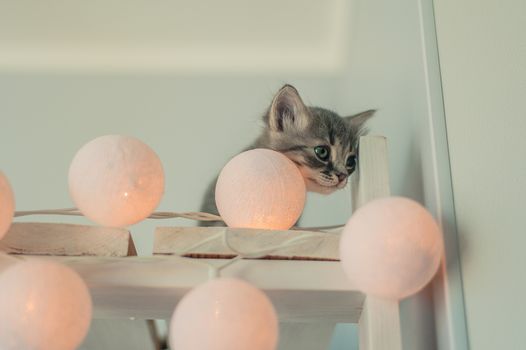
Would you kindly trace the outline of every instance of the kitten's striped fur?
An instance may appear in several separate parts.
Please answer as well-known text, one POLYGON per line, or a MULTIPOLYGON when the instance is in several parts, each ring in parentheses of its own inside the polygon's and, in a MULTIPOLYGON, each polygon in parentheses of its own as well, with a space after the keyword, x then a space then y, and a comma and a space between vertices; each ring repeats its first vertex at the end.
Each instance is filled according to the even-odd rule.
MULTIPOLYGON (((341 117, 337 114, 329 110, 317 107, 306 107, 296 89, 290 85, 285 85, 276 94, 267 112, 263 117, 265 128, 257 140, 245 150, 260 148, 267 148, 283 153, 297 165, 303 176, 309 191, 328 194, 346 186, 348 176, 355 170, 355 156, 359 136, 365 133, 364 124, 376 111, 370 110, 348 117, 341 117), (327 155, 323 149, 328 150, 328 154, 325 158, 319 155, 327 155)), ((214 195, 216 179, 209 186, 203 200, 201 211, 217 214, 214 195)), ((204 227, 211 224, 203 223, 204 227)))

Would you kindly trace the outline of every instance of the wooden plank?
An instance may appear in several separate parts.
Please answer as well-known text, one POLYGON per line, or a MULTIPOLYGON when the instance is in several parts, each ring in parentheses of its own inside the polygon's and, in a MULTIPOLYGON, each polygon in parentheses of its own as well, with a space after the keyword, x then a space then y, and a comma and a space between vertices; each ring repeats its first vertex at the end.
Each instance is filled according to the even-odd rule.
POLYGON ((183 254, 191 256, 214 258, 234 257, 237 253, 224 244, 223 236, 228 235, 229 245, 237 251, 248 253, 264 250, 278 246, 290 240, 294 240, 293 246, 276 250, 268 254, 269 257, 277 259, 310 260, 339 260, 339 235, 332 233, 293 230, 283 231, 252 229, 241 229, 221 227, 158 227, 155 232, 153 254, 163 255, 170 254, 183 254), (199 245, 200 242, 206 243, 199 245))
MULTIPOLYGON (((368 136, 360 138, 358 171, 351 180, 352 192, 352 202, 355 210, 372 200, 390 195, 387 149, 387 143, 385 138, 380 136, 368 136)), ((399 307, 398 302, 379 299, 371 296, 367 296, 364 304, 364 308, 359 321, 359 341, 361 350, 402 350, 399 307)))
MULTIPOLYGON (((134 317, 138 319, 169 319, 178 301, 192 288, 209 280, 209 272, 206 264, 222 264, 226 260, 188 259, 172 256, 149 257, 109 258, 81 257, 46 257, 60 262, 76 270, 86 281, 93 299, 95 318, 125 318, 134 317)), ((311 261, 240 260, 222 270, 222 276, 241 278, 263 290, 272 300, 281 321, 308 323, 326 322, 330 323, 347 322, 358 322, 364 298, 362 293, 352 291, 353 287, 345 277, 339 262, 311 261)))
POLYGON ((7 234, 0 242, 0 251, 11 254, 70 256, 109 256, 122 257, 127 256, 135 250, 129 231, 125 229, 71 224, 53 223, 27 223, 13 223, 7 234))

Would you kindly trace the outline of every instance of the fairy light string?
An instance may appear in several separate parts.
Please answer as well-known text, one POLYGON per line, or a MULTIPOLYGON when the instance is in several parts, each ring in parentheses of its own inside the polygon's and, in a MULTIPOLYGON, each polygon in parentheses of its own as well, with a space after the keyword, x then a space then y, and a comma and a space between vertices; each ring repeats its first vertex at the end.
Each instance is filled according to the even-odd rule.
MULTIPOLYGON (((199 221, 217 221, 222 222, 222 218, 217 215, 201 212, 184 212, 180 213, 176 212, 155 212, 146 218, 151 219, 161 219, 182 218, 199 221)), ((52 215, 75 216, 85 216, 76 208, 64 208, 62 209, 46 209, 42 210, 22 211, 16 211, 14 215, 16 217, 28 216, 33 215, 52 215)))
MULTIPOLYGON (((220 277, 221 271, 238 261, 244 259, 259 259, 281 250, 293 247, 299 245, 312 238, 319 237, 319 233, 323 233, 330 234, 339 233, 343 225, 335 225, 331 226, 305 227, 294 227, 290 230, 312 231, 306 232, 299 236, 293 237, 275 246, 250 252, 243 252, 236 249, 232 246, 229 240, 229 232, 227 228, 216 234, 206 238, 182 251, 171 254, 191 263, 198 264, 207 268, 209 272, 209 279, 220 277), (186 256, 191 252, 208 243, 220 238, 225 246, 236 255, 222 264, 213 264, 202 259, 186 256)), ((163 219, 182 218, 196 221, 215 222, 224 222, 220 216, 203 212, 175 212, 161 211, 150 214, 147 219, 163 219)), ((76 208, 63 208, 59 209, 51 209, 20 211, 15 212, 14 217, 20 217, 36 215, 82 216, 85 216, 76 208)))

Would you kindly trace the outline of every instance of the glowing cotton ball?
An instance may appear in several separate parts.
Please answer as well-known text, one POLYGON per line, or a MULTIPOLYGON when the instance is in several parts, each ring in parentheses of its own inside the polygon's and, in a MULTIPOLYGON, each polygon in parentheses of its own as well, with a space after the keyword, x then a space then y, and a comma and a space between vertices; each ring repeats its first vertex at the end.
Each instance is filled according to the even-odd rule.
POLYGON ((176 308, 172 317, 170 325, 170 344, 172 349, 185 350, 197 350, 201 349, 212 350, 276 350, 278 335, 278 324, 275 310, 266 295, 258 289, 241 280, 229 278, 221 278, 212 280, 195 288, 185 295, 176 308))
POLYGON ((70 166, 69 173, 69 190, 74 203, 85 216, 102 226, 121 227, 137 223, 150 215, 159 204, 164 190, 164 173, 160 159, 152 149, 136 138, 116 135, 110 135, 97 138, 84 145, 76 154, 70 166))
POLYGON ((0 274, 0 350, 72 350, 78 347, 87 333, 91 321, 92 309, 91 299, 86 286, 82 279, 71 269, 53 262, 34 259, 29 259, 10 266, 0 274))
POLYGON ((241 153, 229 161, 222 170, 217 181, 215 192, 216 203, 219 213, 227 225, 231 227, 236 227, 270 229, 288 229, 294 225, 301 214, 305 203, 306 192, 304 180, 300 172, 294 163, 282 154, 268 149, 255 149, 241 153))
POLYGON ((442 254, 443 245, 440 229, 428 211, 415 201, 399 197, 393 197, 374 200, 360 208, 351 216, 343 231, 340 243, 340 257, 343 268, 349 279, 355 283, 358 289, 367 294, 390 299, 402 299, 419 291, 431 280, 438 268, 442 254))
POLYGON ((0 239, 2 239, 9 229, 13 219, 15 207, 14 196, 12 190, 8 181, 4 174, 0 170, 0 239))

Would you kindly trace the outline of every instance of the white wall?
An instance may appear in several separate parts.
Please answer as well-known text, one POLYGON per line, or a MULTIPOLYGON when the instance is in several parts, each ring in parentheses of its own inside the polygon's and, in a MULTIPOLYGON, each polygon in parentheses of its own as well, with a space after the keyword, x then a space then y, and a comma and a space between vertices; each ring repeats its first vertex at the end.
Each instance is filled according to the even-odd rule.
POLYGON ((500 1, 468 1, 435 0, 438 37, 455 203, 461 247, 461 260, 469 340, 471 349, 523 349, 526 343, 524 324, 526 285, 524 270, 526 266, 526 229, 524 225, 524 201, 526 197, 526 137, 526 105, 524 101, 526 94, 526 2, 520 0, 500 1))

